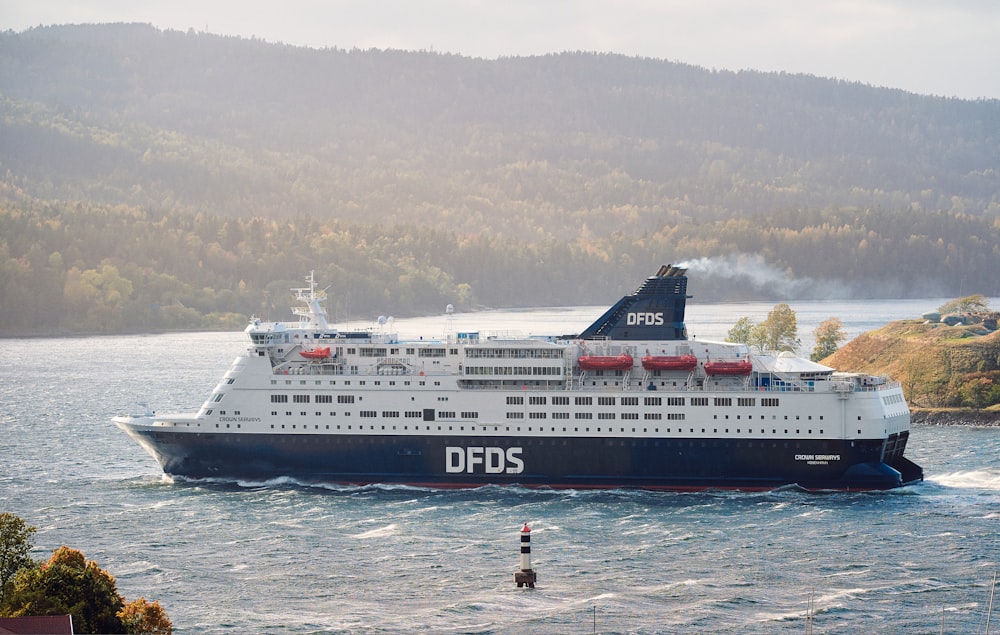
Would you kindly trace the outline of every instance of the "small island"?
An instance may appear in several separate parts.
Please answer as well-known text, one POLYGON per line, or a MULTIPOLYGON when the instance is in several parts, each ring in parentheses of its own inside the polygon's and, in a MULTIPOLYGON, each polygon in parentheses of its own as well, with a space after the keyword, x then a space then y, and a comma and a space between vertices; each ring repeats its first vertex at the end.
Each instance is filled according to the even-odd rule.
POLYGON ((1000 333, 997 329, 998 313, 986 310, 969 310, 954 312, 930 312, 918 319, 899 320, 873 331, 862 334, 825 359, 822 363, 837 368, 849 368, 877 374, 884 373, 901 382, 913 413, 913 423, 933 425, 1000 425, 1000 333))

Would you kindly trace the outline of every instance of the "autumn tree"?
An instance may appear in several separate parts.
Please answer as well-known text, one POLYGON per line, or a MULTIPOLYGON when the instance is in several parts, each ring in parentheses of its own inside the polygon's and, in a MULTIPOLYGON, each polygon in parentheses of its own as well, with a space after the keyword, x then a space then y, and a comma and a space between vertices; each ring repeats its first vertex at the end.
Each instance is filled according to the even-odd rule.
POLYGON ((143 596, 125 605, 118 614, 127 633, 149 635, 170 635, 172 631, 172 624, 161 605, 157 602, 148 602, 143 596))
POLYGON ((754 330, 758 332, 756 337, 762 349, 770 351, 795 351, 801 343, 797 336, 797 316, 790 306, 784 303, 780 303, 775 306, 764 321, 754 330))
POLYGON ((34 563, 30 556, 32 545, 31 539, 36 530, 34 526, 27 526, 24 520, 14 514, 6 513, 0 514, 0 611, 3 606, 8 583, 12 581, 15 575, 20 569, 32 567, 34 563))
POLYGON ((833 354, 838 350, 840 342, 847 338, 843 330, 843 325, 841 320, 835 317, 831 317, 818 325, 814 332, 814 335, 816 344, 810 358, 811 361, 817 362, 833 354))

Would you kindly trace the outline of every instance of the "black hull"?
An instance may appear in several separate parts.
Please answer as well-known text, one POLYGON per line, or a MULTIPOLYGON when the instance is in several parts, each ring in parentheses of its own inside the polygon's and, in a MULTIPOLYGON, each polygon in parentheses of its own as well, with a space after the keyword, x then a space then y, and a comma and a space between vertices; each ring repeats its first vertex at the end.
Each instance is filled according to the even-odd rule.
POLYGON ((631 488, 677 490, 729 489, 766 490, 792 485, 811 490, 885 490, 922 480, 922 469, 902 456, 902 446, 887 456, 883 439, 845 441, 841 440, 659 439, 635 438, 419 436, 190 433, 127 427, 127 432, 151 451, 169 476, 250 481, 263 481, 283 476, 310 483, 353 484, 387 483, 450 488, 476 487, 491 484, 562 488, 631 488))

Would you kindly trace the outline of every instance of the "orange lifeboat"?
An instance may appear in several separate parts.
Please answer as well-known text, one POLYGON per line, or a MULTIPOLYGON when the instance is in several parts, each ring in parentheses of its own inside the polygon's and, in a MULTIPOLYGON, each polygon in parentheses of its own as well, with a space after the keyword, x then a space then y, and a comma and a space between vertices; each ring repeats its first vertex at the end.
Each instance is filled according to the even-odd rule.
POLYGON ((720 360, 718 361, 709 361, 704 364, 705 370, 709 375, 718 375, 741 376, 749 375, 752 371, 752 362, 748 360, 720 360))
POLYGON ((613 356, 583 355, 578 357, 578 363, 581 369, 588 370, 628 370, 632 368, 634 363, 632 356, 625 354, 613 356))
POLYGON ((648 355, 643 357, 641 361, 642 367, 646 370, 691 371, 697 366, 697 359, 694 355, 662 356, 648 355))
POLYGON ((307 359, 325 359, 331 357, 331 351, 330 347, 324 347, 322 348, 318 348, 311 350, 304 350, 300 352, 301 356, 307 359))

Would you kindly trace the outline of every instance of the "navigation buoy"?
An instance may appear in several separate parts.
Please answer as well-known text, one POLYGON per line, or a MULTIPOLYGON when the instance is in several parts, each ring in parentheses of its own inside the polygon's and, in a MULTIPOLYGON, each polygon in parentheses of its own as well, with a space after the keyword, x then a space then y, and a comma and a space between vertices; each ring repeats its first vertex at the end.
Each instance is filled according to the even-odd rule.
POLYGON ((514 573, 514 578, 518 588, 522 588, 525 584, 529 588, 534 588, 536 580, 536 575, 531 566, 531 557, 530 534, 531 530, 525 522, 520 532, 520 570, 514 573))

